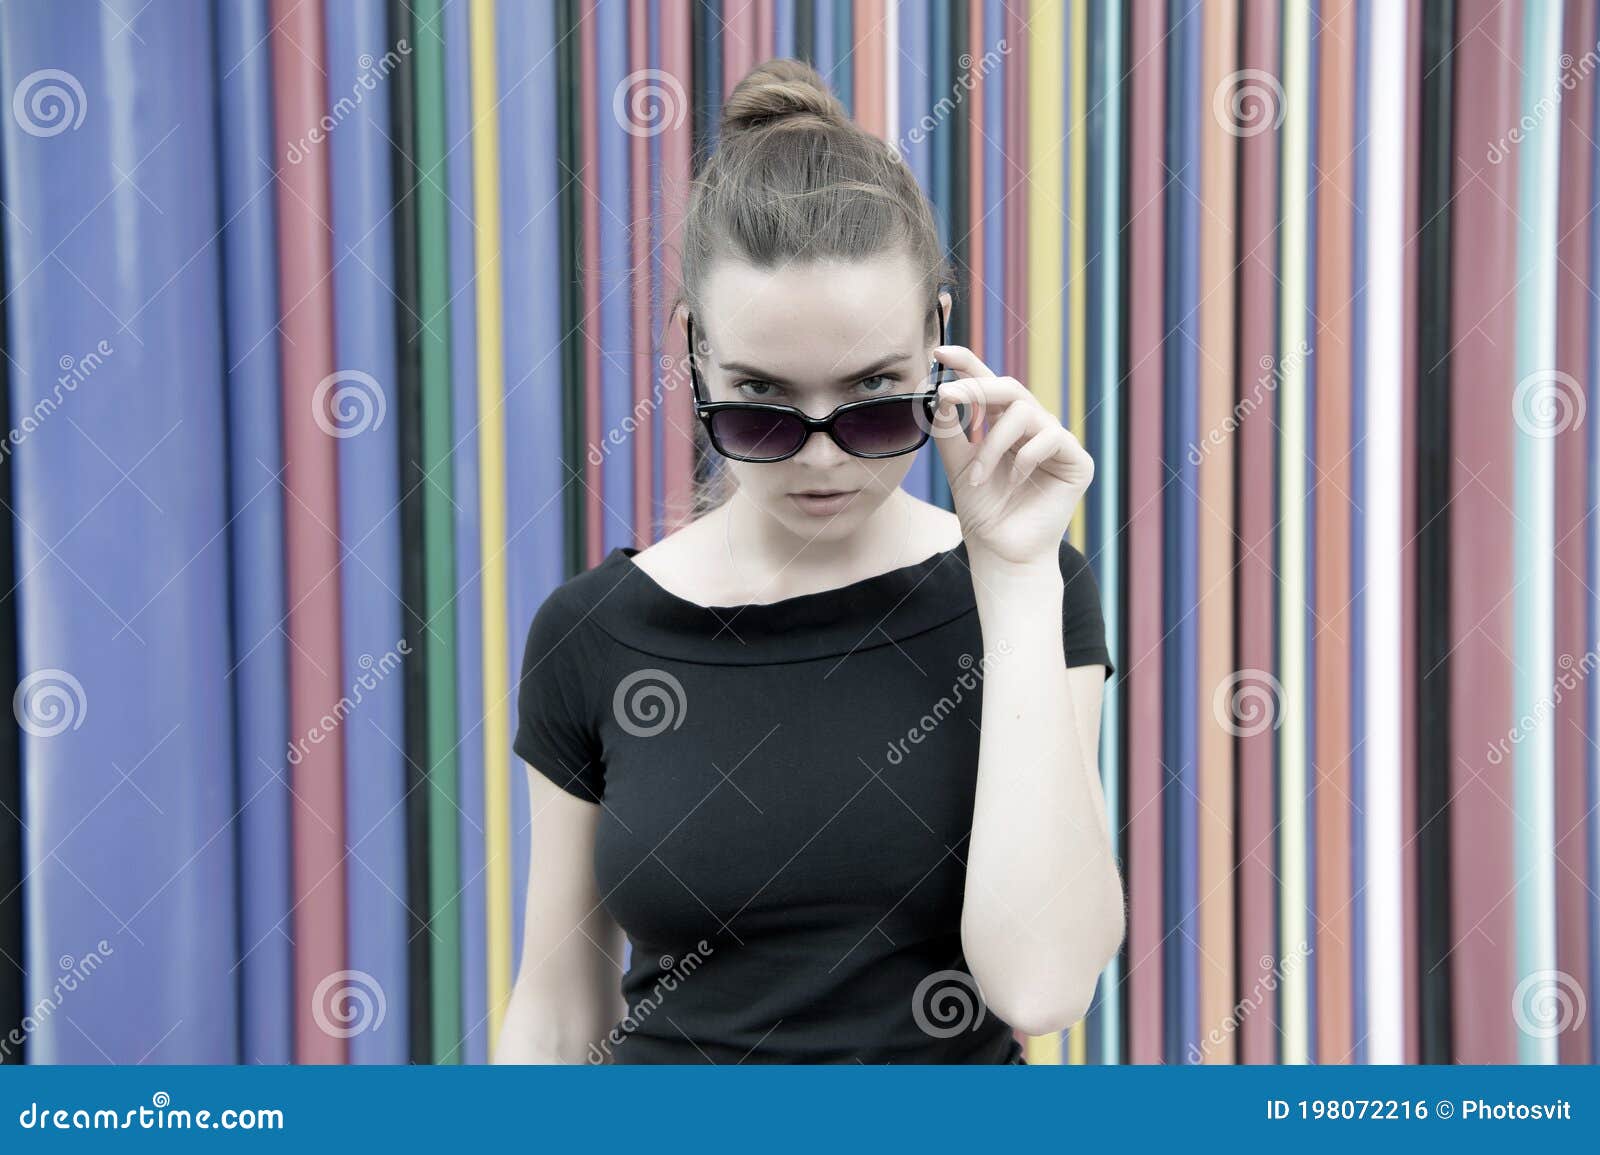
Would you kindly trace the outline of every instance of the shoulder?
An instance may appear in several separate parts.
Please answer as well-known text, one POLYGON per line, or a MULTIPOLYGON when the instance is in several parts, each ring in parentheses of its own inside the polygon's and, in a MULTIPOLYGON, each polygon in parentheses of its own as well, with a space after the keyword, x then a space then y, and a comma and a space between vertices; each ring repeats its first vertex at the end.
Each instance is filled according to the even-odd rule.
POLYGON ((559 651, 570 653, 591 650, 596 633, 597 618, 606 605, 625 593, 621 586, 628 573, 620 567, 629 564, 621 554, 611 554, 598 565, 573 575, 551 589, 538 604, 527 632, 526 659, 536 660, 559 651))

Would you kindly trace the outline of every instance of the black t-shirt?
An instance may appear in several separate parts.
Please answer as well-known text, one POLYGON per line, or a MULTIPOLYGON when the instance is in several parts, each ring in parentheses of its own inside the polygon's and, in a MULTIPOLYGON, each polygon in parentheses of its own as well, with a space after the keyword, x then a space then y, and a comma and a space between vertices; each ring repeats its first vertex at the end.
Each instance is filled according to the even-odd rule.
MULTIPOLYGON (((621 984, 629 1012, 603 1048, 616 1063, 1003 1063, 1023 1061, 1012 1029, 984 1006, 964 959, 959 927, 978 766, 985 656, 965 543, 923 561, 835 589, 742 607, 704 607, 669 592, 630 560, 639 550, 623 547, 550 593, 530 625, 522 667, 515 752, 568 792, 601 804, 594 867, 604 906, 631 939, 631 962, 621 984)), ((1062 540, 1064 652, 1069 665, 1110 664, 1097 584, 1081 552, 1062 540)))

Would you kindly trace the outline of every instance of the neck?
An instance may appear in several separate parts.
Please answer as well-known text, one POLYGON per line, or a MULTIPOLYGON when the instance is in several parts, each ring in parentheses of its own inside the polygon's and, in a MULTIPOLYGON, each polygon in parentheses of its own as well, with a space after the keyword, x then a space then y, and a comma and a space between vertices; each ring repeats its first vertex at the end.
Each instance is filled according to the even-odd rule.
POLYGON ((824 588, 891 570, 906 562, 914 511, 912 498, 897 486, 891 494, 855 532, 839 538, 801 536, 738 490, 718 512, 724 523, 720 528, 729 546, 736 572, 748 579, 769 582, 773 587, 824 588))

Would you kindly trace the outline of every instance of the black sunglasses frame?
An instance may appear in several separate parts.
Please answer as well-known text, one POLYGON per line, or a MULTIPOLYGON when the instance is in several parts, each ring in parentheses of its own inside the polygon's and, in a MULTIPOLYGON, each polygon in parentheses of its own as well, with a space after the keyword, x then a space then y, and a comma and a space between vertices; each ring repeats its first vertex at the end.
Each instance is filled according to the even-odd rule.
MULTIPOLYGON (((947 380, 948 368, 936 358, 931 361, 930 374, 934 388, 926 391, 848 402, 837 407, 826 416, 815 419, 794 406, 745 401, 714 402, 702 399, 703 386, 695 359, 693 317, 686 317, 686 334, 695 411, 713 446, 723 456, 740 462, 767 464, 780 462, 798 454, 814 432, 825 432, 841 450, 853 456, 870 459, 890 458, 918 451, 930 438, 939 386, 947 380), (834 435, 833 427, 842 415, 877 406, 920 401, 923 407, 922 436, 911 446, 884 453, 863 453, 854 451, 834 435), (726 411, 776 412, 797 418, 807 431, 794 449, 778 456, 751 457, 730 452, 723 446, 714 429, 714 415, 726 411)), ((940 346, 946 340, 944 310, 936 300, 940 346)))

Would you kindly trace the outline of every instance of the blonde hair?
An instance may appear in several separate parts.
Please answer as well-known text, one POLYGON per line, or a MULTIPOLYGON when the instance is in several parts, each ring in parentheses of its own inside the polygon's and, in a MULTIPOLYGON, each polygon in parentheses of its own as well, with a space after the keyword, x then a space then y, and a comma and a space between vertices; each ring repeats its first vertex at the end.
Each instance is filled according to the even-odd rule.
MULTIPOLYGON (((728 255, 765 269, 795 259, 860 258, 902 246, 922 273, 926 299, 933 301, 940 286, 953 280, 928 201, 908 166, 885 141, 857 126, 813 66, 795 59, 770 59, 740 80, 723 105, 718 145, 692 183, 682 233, 680 292, 668 316, 681 304, 695 317, 697 337, 703 329, 700 294, 713 261, 728 255)), ((697 420, 694 424, 695 459, 708 467, 695 478, 689 520, 719 507, 733 494, 736 484, 697 420)), ((930 308, 929 335, 935 322, 930 308)))

